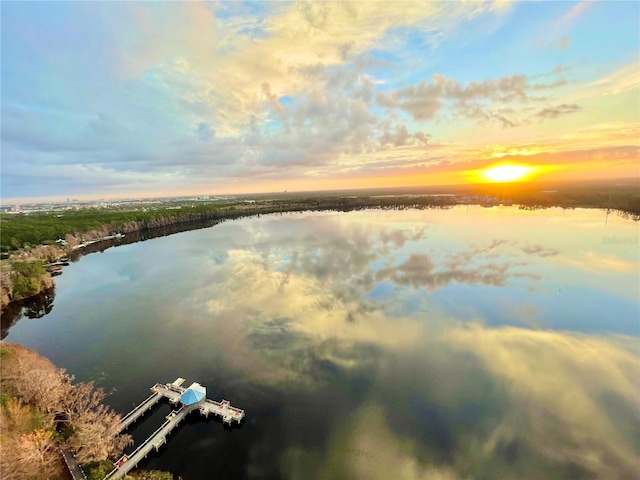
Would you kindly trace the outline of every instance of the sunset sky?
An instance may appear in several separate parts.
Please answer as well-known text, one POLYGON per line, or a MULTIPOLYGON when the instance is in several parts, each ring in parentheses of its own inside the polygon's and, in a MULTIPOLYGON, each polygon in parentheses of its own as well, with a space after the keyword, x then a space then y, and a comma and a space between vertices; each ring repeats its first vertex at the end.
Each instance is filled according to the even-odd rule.
POLYGON ((3 200, 40 197, 112 197, 134 195, 216 194, 393 186, 456 184, 483 179, 477 171, 495 164, 507 163, 534 167, 532 179, 639 177, 640 137, 640 3, 630 2, 365 2, 2 2, 2 123, 1 195, 3 200))

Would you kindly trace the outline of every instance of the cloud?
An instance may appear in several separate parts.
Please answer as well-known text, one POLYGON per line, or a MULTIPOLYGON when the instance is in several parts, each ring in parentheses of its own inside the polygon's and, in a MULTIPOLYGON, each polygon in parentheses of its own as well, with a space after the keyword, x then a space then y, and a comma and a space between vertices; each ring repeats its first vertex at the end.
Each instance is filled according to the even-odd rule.
POLYGON ((437 77, 433 83, 426 83, 423 79, 417 86, 408 86, 396 91, 388 93, 381 92, 376 97, 377 104, 388 109, 398 108, 406 111, 411 114, 415 120, 426 120, 434 118, 436 114, 442 107, 442 98, 443 90, 442 85, 438 84, 442 82, 443 77, 437 77))
MULTIPOLYGON (((615 341, 577 335, 573 336, 559 332, 535 331, 510 327, 491 329, 477 326, 473 328, 455 329, 447 334, 450 343, 475 352, 493 375, 505 383, 514 399, 531 418, 531 428, 527 433, 528 439, 546 457, 552 461, 575 463, 599 478, 632 478, 640 465, 632 440, 620 431, 617 416, 639 407, 635 373, 640 366, 635 351, 618 346, 615 341), (616 414, 613 404, 618 404, 620 409, 616 414)), ((495 441, 489 437, 489 445, 495 441)))
POLYGON ((514 127, 522 122, 513 118, 514 108, 504 106, 510 104, 526 104, 540 100, 531 94, 535 91, 552 90, 565 84, 565 79, 558 79, 552 82, 532 84, 527 76, 515 75, 469 83, 464 86, 457 81, 435 73, 430 83, 423 79, 416 85, 409 85, 397 90, 377 93, 376 100, 378 105, 390 110, 397 109, 403 110, 410 114, 414 120, 430 120, 435 118, 437 114, 446 108, 478 122, 496 121, 503 127, 514 127))
POLYGON ((566 72, 568 70, 567 67, 561 64, 559 64, 555 66, 552 71, 553 74, 558 74, 566 72))
POLYGON ((559 253, 556 249, 540 245, 526 245, 521 248, 523 252, 529 255, 534 255, 542 257, 546 257, 555 256, 559 254, 559 253))
POLYGON ((204 122, 200 122, 194 130, 195 135, 202 141, 206 142, 212 139, 215 135, 215 130, 211 128, 208 124, 204 122))
POLYGON ((573 113, 581 109, 577 104, 562 104, 555 107, 546 108, 539 111, 536 116, 542 119, 554 119, 567 114, 573 113))
POLYGON ((233 366, 264 382, 280 382, 286 380, 307 384, 312 380, 308 376, 324 361, 346 368, 357 367, 369 357, 358 350, 358 346, 395 351, 405 350, 420 337, 420 325, 411 319, 399 318, 392 323, 375 303, 364 295, 376 285, 368 266, 382 256, 424 236, 424 228, 390 228, 382 224, 353 224, 338 216, 322 213, 313 218, 311 234, 309 220, 287 219, 288 229, 283 229, 276 217, 265 225, 270 242, 256 242, 253 230, 239 229, 235 232, 233 245, 229 244, 224 262, 212 264, 210 276, 195 295, 211 317, 226 319, 220 324, 212 323, 209 330, 200 332, 226 351, 233 366), (292 356, 302 355, 309 361, 292 364, 292 356), (245 296, 248 288, 252 293, 249 299, 245 296), (319 345, 324 345, 321 352, 316 351, 319 345))
POLYGON ((359 408, 331 441, 330 448, 316 477, 323 479, 335 478, 349 472, 351 479, 379 479, 400 478, 408 480, 460 480, 464 478, 449 465, 423 463, 416 454, 420 450, 415 442, 405 438, 393 431, 388 424, 384 407, 379 404, 365 404, 359 408))
MULTIPOLYGON (((500 264, 488 263, 479 267, 458 268, 462 261, 456 260, 452 261, 449 269, 439 269, 427 254, 412 254, 401 264, 381 269, 376 272, 376 280, 380 281, 387 280, 398 284, 433 290, 445 287, 452 282, 467 284, 479 284, 495 286, 503 286, 510 276, 523 276, 522 272, 509 274, 509 269, 514 266, 506 263, 500 264)), ((462 253, 461 258, 469 258, 466 254, 462 253)))
POLYGON ((461 103, 456 108, 467 118, 475 120, 480 124, 484 124, 491 121, 496 121, 504 128, 517 127, 521 122, 508 117, 507 115, 513 115, 514 111, 513 109, 498 108, 499 109, 494 110, 478 103, 461 103), (506 111, 510 113, 505 113, 506 111))
POLYGON ((563 50, 569 48, 570 44, 570 40, 568 36, 565 35, 553 40, 549 39, 539 39, 536 43, 536 48, 543 48, 563 50))
POLYGON ((593 251, 589 251, 577 258, 563 257, 558 260, 564 263, 576 267, 588 272, 595 273, 609 272, 630 273, 636 273, 640 272, 640 266, 635 262, 621 259, 617 257, 609 255, 604 255, 593 251))
POLYGON ((542 257, 558 255, 559 251, 540 245, 534 245, 526 244, 522 246, 515 242, 502 239, 494 239, 484 245, 471 247, 447 255, 437 263, 427 254, 414 253, 401 263, 390 266, 386 266, 376 272, 376 280, 388 280, 398 284, 431 290, 442 288, 453 282, 473 285, 475 284, 497 286, 505 286, 510 278, 523 278, 538 279, 538 275, 523 272, 518 268, 527 265, 523 259, 521 253, 542 257))
MULTIPOLYGON (((376 345, 386 349, 404 349, 413 344, 419 336, 420 326, 413 321, 400 319, 392 325, 378 309, 368 307, 349 294, 329 291, 323 286, 322 276, 324 269, 315 267, 321 277, 306 276, 298 273, 275 270, 268 259, 264 266, 262 257, 251 252, 238 250, 229 252, 226 270, 229 280, 211 286, 217 293, 207 303, 207 309, 212 316, 224 318, 231 322, 227 331, 215 333, 234 368, 238 368, 257 378, 270 382, 286 379, 307 383, 303 364, 293 368, 286 368, 287 362, 282 356, 290 357, 292 351, 273 352, 273 361, 266 364, 264 355, 269 353, 251 348, 246 332, 253 332, 252 342, 261 342, 260 333, 263 326, 275 318, 281 319, 296 348, 303 349, 311 348, 327 339, 336 339, 336 347, 353 342, 376 345), (248 288, 252 292, 250 302, 243 293, 248 288)), ((324 355, 331 355, 330 349, 324 355)))
POLYGON ((271 93, 270 85, 266 82, 264 82, 261 87, 262 88, 262 92, 266 99, 272 103, 275 108, 279 113, 283 113, 284 110, 278 99, 277 95, 271 93))
POLYGON ((588 97, 615 95, 630 91, 640 89, 640 64, 635 62, 597 80, 589 84, 584 88, 585 92, 577 98, 588 97))
POLYGON ((421 132, 417 132, 413 134, 410 134, 406 126, 401 124, 396 126, 394 131, 385 130, 379 140, 380 148, 405 146, 406 145, 425 145, 429 142, 430 135, 421 132))
POLYGON ((393 106, 406 101, 411 102, 431 97, 439 97, 464 101, 482 99, 487 99, 507 101, 516 100, 526 100, 529 86, 527 77, 523 75, 515 75, 477 82, 471 82, 463 86, 457 81, 438 74, 434 74, 430 83, 423 79, 417 86, 408 86, 388 94, 382 94, 378 97, 384 106, 393 106))
MULTIPOLYGON (((458 172, 486 146, 508 140, 514 147, 531 141, 532 132, 544 122, 581 109, 594 108, 580 100, 635 91, 640 84, 635 63, 611 74, 590 63, 589 71, 602 71, 602 78, 593 81, 568 59, 550 74, 557 62, 501 63, 501 59, 477 58, 480 66, 495 61, 497 74, 453 68, 473 64, 455 59, 477 40, 490 40, 481 24, 510 20, 503 13, 520 14, 518 7, 501 2, 421 2, 267 3, 263 5, 143 2, 117 5, 77 3, 67 10, 52 2, 44 8, 14 4, 3 11, 3 71, 12 73, 2 83, 3 193, 8 196, 37 196, 48 192, 41 182, 51 173, 58 193, 70 188, 75 196, 103 190, 125 194, 153 187, 154 193, 170 187, 189 193, 202 188, 217 192, 327 188, 338 183, 345 187, 380 181, 382 175, 397 176, 400 183, 426 180, 452 184, 461 178, 444 173, 458 172), (82 164, 97 165, 103 175, 96 180, 82 164)), ((557 137, 573 135, 567 123, 557 137)), ((615 116, 615 109, 603 108, 596 111, 615 116)), ((560 33, 550 37, 567 43, 560 33)))
MULTIPOLYGON (((592 138, 593 146, 584 144, 580 145, 579 137, 584 139, 587 135, 576 135, 556 144, 540 145, 532 149, 530 145, 514 146, 507 147, 506 152, 498 152, 488 153, 486 159, 495 162, 496 157, 504 161, 525 161, 538 166, 547 166, 560 169, 570 165, 574 165, 598 162, 609 165, 620 163, 629 165, 636 160, 640 151, 640 147, 633 145, 631 140, 627 145, 623 144, 616 146, 600 147, 592 138)), ((621 137, 626 135, 621 133, 621 137)))
POLYGON ((559 19, 558 24, 560 26, 573 23, 575 21, 593 6, 595 0, 582 0, 574 5, 564 16, 559 19))
MULTIPOLYGON (((131 57, 136 58, 136 64, 158 70, 165 79, 176 76, 177 70, 171 63, 177 55, 173 52, 190 52, 190 59, 178 68, 180 74, 194 83, 194 88, 179 94, 186 97, 199 97, 204 105, 208 105, 218 123, 213 126, 220 132, 225 128, 230 133, 241 127, 250 114, 257 114, 259 99, 266 85, 270 91, 267 96, 277 110, 281 108, 270 92, 275 91, 290 96, 303 95, 317 87, 318 76, 333 66, 343 65, 356 58, 382 38, 393 25, 454 24, 465 15, 479 15, 482 11, 493 9, 493 5, 455 7, 442 4, 412 2, 390 5, 386 2, 372 3, 307 3, 273 5, 259 23, 259 27, 247 30, 246 22, 238 23, 236 19, 227 20, 227 15, 217 15, 217 9, 194 5, 177 15, 170 36, 162 35, 164 9, 140 6, 137 10, 140 45, 150 46, 149 50, 137 50, 131 57)), ((368 95, 365 87, 364 98, 368 95)))
POLYGON ((633 412, 639 408, 635 374, 640 367, 634 338, 604 338, 510 327, 489 328, 474 324, 441 329, 433 327, 415 350, 394 356, 394 361, 377 371, 373 387, 346 419, 333 429, 326 443, 315 447, 292 445, 279 461, 291 476, 322 478, 384 479, 395 476, 410 479, 465 479, 483 476, 511 480, 541 476, 548 479, 579 478, 633 478, 638 466, 636 443, 639 425, 633 412))
MULTIPOLYGON (((276 459, 254 454, 269 445, 252 443, 248 468, 254 472, 268 464, 272 476, 308 478, 365 478, 467 479, 481 476, 509 480, 525 478, 632 478, 638 463, 635 446, 640 427, 636 413, 640 401, 637 390, 638 354, 636 337, 590 335, 510 327, 491 328, 481 324, 495 319, 474 317, 472 324, 437 312, 437 295, 368 280, 387 261, 416 283, 424 273, 446 270, 483 270, 483 266, 529 255, 547 256, 551 251, 530 236, 556 241, 573 251, 562 236, 548 237, 544 228, 520 232, 528 244, 496 237, 489 225, 500 225, 516 232, 522 223, 542 227, 562 218, 566 231, 575 230, 576 222, 589 229, 595 212, 577 211, 567 220, 560 211, 553 215, 515 210, 503 211, 498 221, 494 211, 481 210, 474 217, 474 229, 484 242, 469 244, 458 228, 470 221, 460 209, 446 213, 446 225, 440 225, 441 212, 390 211, 273 216, 227 223, 199 236, 180 254, 198 264, 188 302, 198 314, 184 316, 184 306, 175 305, 175 326, 209 348, 193 351, 220 351, 224 363, 253 391, 276 388, 298 401, 282 406, 278 414, 305 428, 305 437, 281 433, 283 455, 276 459), (369 293, 386 289, 392 293, 373 302, 369 293), (332 423, 336 408, 341 410, 341 421, 332 423), (439 238, 445 226, 450 238, 439 238), (301 403, 309 414, 299 415, 301 403), (409 262, 408 251, 419 255, 409 262), (424 303, 415 304, 415 297, 422 297, 424 303), (458 239, 469 246, 460 249, 458 239)), ((534 325, 545 307, 503 292, 492 305, 492 312, 513 308, 534 325)), ((463 309, 476 303, 470 294, 460 305, 463 309)))
MULTIPOLYGON (((568 83, 564 78, 560 78, 556 80, 548 83, 532 84, 532 88, 536 90, 541 89, 550 89, 566 85, 568 83)), ((559 65, 554 68, 553 73, 557 74, 563 71, 561 66, 559 65)))
POLYGON ((562 36, 556 41, 551 44, 554 48, 561 49, 565 49, 569 47, 570 45, 570 41, 568 36, 562 36))

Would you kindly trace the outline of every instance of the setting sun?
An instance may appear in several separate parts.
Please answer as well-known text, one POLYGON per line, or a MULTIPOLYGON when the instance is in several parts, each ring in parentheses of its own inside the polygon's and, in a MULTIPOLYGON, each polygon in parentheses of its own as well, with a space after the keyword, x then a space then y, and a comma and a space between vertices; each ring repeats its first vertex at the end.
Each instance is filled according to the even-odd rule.
POLYGON ((492 182, 504 182, 521 181, 534 172, 536 169, 533 167, 522 165, 497 165, 481 171, 480 175, 485 181, 492 182))

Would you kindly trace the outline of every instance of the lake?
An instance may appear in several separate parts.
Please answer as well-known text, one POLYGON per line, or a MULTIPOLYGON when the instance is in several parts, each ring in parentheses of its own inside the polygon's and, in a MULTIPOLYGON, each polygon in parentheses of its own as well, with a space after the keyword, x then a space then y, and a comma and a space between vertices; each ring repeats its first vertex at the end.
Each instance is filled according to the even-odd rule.
MULTIPOLYGON (((52 311, 38 319, 23 318, 10 328, 6 340, 30 347, 84 381, 93 380, 108 392, 107 403, 123 414, 149 395, 149 386, 181 377, 206 385, 209 399, 227 399, 247 412, 241 428, 225 429, 220 422, 193 415, 141 467, 167 470, 188 480, 245 479, 616 479, 637 478, 640 450, 640 305, 639 223, 597 210, 522 210, 512 207, 461 206, 448 209, 304 213, 245 218, 202 229, 108 249, 71 264, 57 280, 52 311)), ((163 404, 131 431, 138 444, 158 426, 171 408, 163 404)))

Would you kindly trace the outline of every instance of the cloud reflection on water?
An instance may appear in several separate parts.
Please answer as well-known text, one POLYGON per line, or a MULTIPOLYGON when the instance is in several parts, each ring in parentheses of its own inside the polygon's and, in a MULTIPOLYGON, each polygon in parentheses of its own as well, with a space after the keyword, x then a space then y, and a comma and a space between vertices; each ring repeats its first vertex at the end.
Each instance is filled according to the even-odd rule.
MULTIPOLYGON (((119 381, 123 411, 144 392, 135 389, 157 381, 159 366, 201 382, 222 396, 228 394, 251 412, 239 449, 249 478, 283 478, 430 479, 636 479, 640 440, 638 384, 638 252, 634 245, 605 241, 598 211, 520 211, 516 209, 478 209, 462 207, 443 211, 388 211, 308 213, 243 219, 211 228, 106 251, 103 256, 89 256, 62 276, 55 308, 36 329, 25 321, 11 329, 12 341, 28 340, 45 354, 48 348, 77 374, 98 367, 119 381)), ((635 239, 638 224, 611 217, 605 231, 607 239, 635 239)), ((204 462, 201 478, 208 478, 212 467, 204 462)))
POLYGON ((557 332, 535 331, 515 327, 489 328, 476 324, 455 327, 429 338, 418 348, 396 360, 383 363, 364 404, 352 414, 350 420, 336 427, 333 438, 323 451, 288 453, 287 472, 301 474, 306 471, 310 478, 405 479, 529 478, 562 479, 601 478, 634 479, 640 466, 638 446, 639 438, 637 375, 640 367, 636 345, 627 339, 603 339, 557 332), (312 458, 318 459, 313 469, 309 465, 312 458))
MULTIPOLYGON (((212 264, 197 296, 204 300, 210 320, 200 333, 219 345, 231 366, 254 381, 312 391, 322 385, 336 385, 361 403, 347 421, 332 426, 331 440, 322 448, 290 445, 280 460, 282 472, 287 477, 449 479, 486 478, 631 478, 639 467, 638 374, 640 367, 637 339, 620 335, 542 330, 543 320, 538 317, 555 282, 570 290, 573 280, 603 294, 601 302, 625 301, 638 263, 636 258, 593 243, 584 251, 575 251, 573 241, 563 243, 569 232, 591 234, 568 218, 554 219, 555 237, 540 237, 501 227, 524 212, 482 219, 485 228, 465 232, 464 222, 447 222, 431 212, 366 212, 343 215, 327 214, 269 219, 242 227, 242 221, 233 227, 243 231, 212 264), (512 326, 490 327, 491 316, 458 317, 434 301, 433 293, 461 285, 482 289, 497 313, 512 318, 512 326), (615 296, 608 296, 605 278, 628 284, 615 296), (527 300, 502 298, 501 291, 521 290, 527 300)), ((455 297, 456 304, 473 306, 474 297, 455 297)), ((532 220, 534 227, 547 221, 536 212, 532 220)))
MULTIPOLYGON (((446 335, 446 342, 472 352, 482 360, 489 375, 505 385, 514 401, 514 408, 528 420, 524 431, 514 431, 512 426, 506 425, 510 434, 525 435, 527 440, 551 462, 574 463, 597 478, 633 478, 640 467, 639 451, 640 423, 637 413, 640 408, 640 394, 638 390, 638 374, 640 370, 637 343, 613 338, 601 338, 563 332, 539 331, 510 327, 491 329, 476 325, 451 329, 446 335)), ((500 425, 490 437, 491 443, 506 429, 500 425)))
MULTIPOLYGON (((216 298, 207 302, 208 310, 213 317, 224 319, 224 325, 230 325, 234 334, 233 350, 228 351, 229 359, 233 364, 247 368, 247 373, 270 377, 288 365, 293 366, 293 359, 287 357, 297 350, 317 349, 315 355, 347 366, 353 361, 335 353, 338 347, 352 347, 356 344, 370 344, 390 349, 401 349, 415 344, 422 331, 421 324, 414 320, 398 318, 391 323, 379 307, 360 300, 347 293, 334 291, 321 279, 265 268, 257 254, 244 251, 229 251, 228 270, 228 279, 222 290, 217 290, 216 298), (286 348, 273 344, 274 338, 287 336, 286 348), (258 369, 250 368, 258 364, 263 366, 258 369), (240 331, 240 337, 234 335, 240 331)), ((297 363, 294 368, 289 367, 287 376, 305 380, 304 364, 297 363)), ((224 340, 223 347, 230 344, 224 340)))

